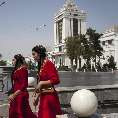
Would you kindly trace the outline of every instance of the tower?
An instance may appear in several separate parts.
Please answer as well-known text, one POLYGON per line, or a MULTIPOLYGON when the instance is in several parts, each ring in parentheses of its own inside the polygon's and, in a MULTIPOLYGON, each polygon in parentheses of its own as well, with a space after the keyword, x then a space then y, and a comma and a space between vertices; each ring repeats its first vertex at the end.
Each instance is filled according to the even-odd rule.
POLYGON ((85 34, 86 32, 86 18, 87 14, 82 10, 81 11, 77 5, 76 6, 75 0, 65 0, 65 3, 61 9, 55 14, 54 21, 54 52, 53 56, 55 59, 56 66, 57 65, 67 65, 68 67, 69 63, 69 59, 65 56, 65 38, 78 35, 79 34, 85 34))

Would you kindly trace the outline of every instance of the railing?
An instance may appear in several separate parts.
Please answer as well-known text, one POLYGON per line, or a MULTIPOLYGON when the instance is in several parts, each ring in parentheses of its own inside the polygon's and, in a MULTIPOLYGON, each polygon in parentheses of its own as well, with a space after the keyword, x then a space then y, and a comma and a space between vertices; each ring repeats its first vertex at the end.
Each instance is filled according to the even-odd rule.
MULTIPOLYGON (((114 82, 112 83, 110 84, 112 85, 104 85, 88 86, 84 86, 68 87, 58 87, 56 90, 58 91, 60 100, 62 107, 63 108, 65 109, 65 106, 70 107, 70 100, 74 92, 80 89, 88 89, 93 91, 96 95, 98 99, 99 106, 98 111, 103 114, 104 113, 106 114, 112 112, 116 112, 116 113, 118 112, 117 107, 118 109, 118 84, 113 84, 114 82)), ((0 111, 4 115, 1 115, 1 113, 0 114, 0 118, 7 118, 8 112, 8 96, 3 93, 7 91, 8 91, 10 87, 11 82, 10 81, 10 74, 6 73, 2 73, 1 75, 0 73, 0 96, 3 95, 1 98, 0 103, 0 111), (3 109, 5 110, 1 111, 1 109, 3 106, 4 107, 3 109), (6 114, 4 113, 7 112, 6 114)), ((29 91, 30 95, 30 99, 31 99, 32 92, 34 91, 34 88, 30 88, 29 91)), ((118 79, 116 77, 116 80, 115 81, 118 79)), ((28 101, 32 102, 30 100, 28 101)), ((33 107, 32 104, 31 107, 33 107)), ((107 74, 106 72, 105 74, 107 74)), ((68 82, 67 80, 66 82, 68 82)))
POLYGON ((8 91, 11 86, 10 73, 3 73, 1 74, 0 75, 0 92, 4 92, 8 91))
POLYGON ((8 73, 1 73, 0 76, 0 118, 8 118, 8 104, 9 106, 8 102, 8 98, 7 94, 4 93, 7 92, 9 90, 11 82, 10 84, 10 74, 8 73))

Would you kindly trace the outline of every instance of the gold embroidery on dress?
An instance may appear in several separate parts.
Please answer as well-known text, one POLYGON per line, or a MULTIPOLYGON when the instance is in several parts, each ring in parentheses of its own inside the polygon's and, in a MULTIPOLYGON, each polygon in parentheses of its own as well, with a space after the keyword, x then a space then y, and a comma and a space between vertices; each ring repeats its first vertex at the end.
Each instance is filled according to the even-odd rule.
POLYGON ((39 75, 41 75, 41 71, 42 72, 47 61, 47 58, 46 58, 43 63, 40 70, 39 75))
POLYGON ((15 74, 18 70, 19 70, 27 66, 22 65, 24 66, 21 66, 14 71, 15 74))

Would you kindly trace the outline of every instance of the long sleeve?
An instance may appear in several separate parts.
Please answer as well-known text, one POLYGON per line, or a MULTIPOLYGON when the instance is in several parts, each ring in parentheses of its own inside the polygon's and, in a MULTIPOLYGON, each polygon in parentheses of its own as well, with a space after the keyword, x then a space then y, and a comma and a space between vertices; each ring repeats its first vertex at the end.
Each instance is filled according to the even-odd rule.
POLYGON ((20 89, 21 91, 26 89, 28 86, 28 70, 25 68, 23 68, 19 71, 18 76, 20 83, 19 82, 20 85, 20 89))
POLYGON ((59 76, 57 71, 53 63, 49 61, 46 63, 48 63, 47 66, 47 70, 46 68, 47 72, 47 75, 51 83, 51 84, 56 85, 60 83, 59 76))

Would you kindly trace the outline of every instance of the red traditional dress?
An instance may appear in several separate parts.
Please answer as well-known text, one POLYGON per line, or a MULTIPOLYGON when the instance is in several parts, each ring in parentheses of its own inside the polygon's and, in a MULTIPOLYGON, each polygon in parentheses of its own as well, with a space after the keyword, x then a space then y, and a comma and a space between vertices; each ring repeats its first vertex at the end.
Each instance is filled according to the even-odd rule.
MULTIPOLYGON (((58 96, 56 91, 53 92, 41 93, 40 98, 39 110, 38 114, 38 118, 56 118, 56 115, 61 115, 62 113, 60 105, 58 96)), ((39 77, 40 81, 45 81, 50 80, 50 81, 52 85, 53 86, 57 84, 59 84, 60 80, 59 81, 58 73, 53 63, 47 59, 46 59, 43 64, 39 73, 39 77)))
POLYGON ((29 95, 27 90, 28 84, 28 71, 26 67, 22 67, 18 69, 14 72, 14 73, 12 77, 13 82, 13 86, 12 88, 13 92, 18 91, 16 90, 21 90, 21 93, 16 97, 14 101, 10 103, 9 114, 9 118, 37 118, 33 113, 31 110, 30 106, 29 105, 29 95))

